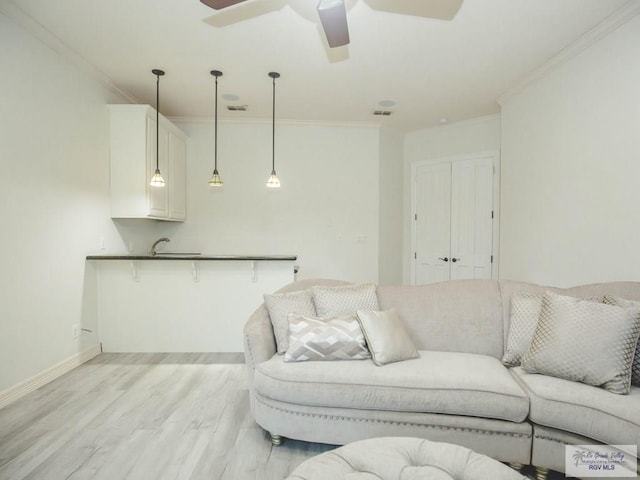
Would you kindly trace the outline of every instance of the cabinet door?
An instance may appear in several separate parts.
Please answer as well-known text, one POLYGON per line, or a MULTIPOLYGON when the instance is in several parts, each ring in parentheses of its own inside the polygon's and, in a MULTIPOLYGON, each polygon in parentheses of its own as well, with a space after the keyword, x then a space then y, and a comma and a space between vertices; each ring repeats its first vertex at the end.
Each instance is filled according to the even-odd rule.
POLYGON ((173 220, 184 220, 186 217, 186 143, 176 135, 170 132, 168 136, 169 166, 171 179, 169 193, 170 198, 169 205, 169 217, 173 220))
POLYGON ((168 205, 169 197, 168 190, 171 182, 170 173, 168 166, 168 131, 161 126, 159 130, 159 143, 158 141, 159 154, 158 161, 159 167, 165 181, 165 187, 155 187, 148 185, 156 169, 156 120, 147 116, 147 175, 146 184, 148 200, 148 216, 154 218, 167 218, 169 213, 168 205))
POLYGON ((424 284, 447 280, 450 276, 448 259, 450 250, 451 212, 450 208, 451 190, 451 167, 448 163, 422 165, 416 169, 415 188, 416 215, 415 222, 415 284, 424 284))
POLYGON ((492 212, 493 208, 493 157, 487 157, 456 161, 452 163, 451 192, 451 256, 450 260, 451 274, 451 279, 490 279, 492 275, 491 263, 493 228, 492 212))

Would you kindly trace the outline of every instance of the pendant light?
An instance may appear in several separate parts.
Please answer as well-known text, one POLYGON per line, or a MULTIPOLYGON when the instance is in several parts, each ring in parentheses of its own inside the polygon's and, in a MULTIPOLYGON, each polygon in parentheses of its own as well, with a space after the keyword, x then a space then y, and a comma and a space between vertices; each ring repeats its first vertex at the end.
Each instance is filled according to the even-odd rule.
POLYGON ((220 71, 216 70, 211 70, 211 75, 215 77, 215 102, 214 125, 214 168, 212 176, 208 182, 209 186, 215 187, 219 187, 223 186, 223 182, 221 178, 217 169, 217 157, 218 141, 217 137, 218 125, 218 78, 224 74, 220 71))
POLYGON ((157 76, 157 84, 156 107, 156 168, 151 180, 150 185, 154 187, 165 187, 165 181, 160 171, 159 166, 159 86, 160 76, 162 76, 166 73, 164 71, 157 69, 153 69, 152 73, 157 76))
POLYGON ((272 170, 267 182, 266 186, 270 188, 280 188, 280 182, 275 169, 275 80, 280 77, 280 74, 276 72, 269 72, 269 77, 273 79, 273 91, 272 114, 272 170))

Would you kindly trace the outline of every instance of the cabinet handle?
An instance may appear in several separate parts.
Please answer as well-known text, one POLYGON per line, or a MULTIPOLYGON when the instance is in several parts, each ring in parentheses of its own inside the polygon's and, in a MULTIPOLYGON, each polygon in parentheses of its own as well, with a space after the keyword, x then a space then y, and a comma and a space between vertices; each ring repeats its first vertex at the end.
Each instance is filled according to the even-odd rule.
POLYGON ((455 263, 461 260, 460 258, 456 258, 452 257, 451 260, 454 264, 455 263))
POLYGON ((449 261, 448 257, 443 257, 445 258, 439 257, 437 258, 442 261, 447 262, 449 261))

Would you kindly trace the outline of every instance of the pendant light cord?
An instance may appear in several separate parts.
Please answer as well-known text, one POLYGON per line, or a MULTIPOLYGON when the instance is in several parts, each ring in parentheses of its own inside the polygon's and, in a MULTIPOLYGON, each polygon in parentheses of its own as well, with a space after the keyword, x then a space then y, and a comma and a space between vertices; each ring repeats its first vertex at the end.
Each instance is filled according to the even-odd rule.
POLYGON ((218 139, 217 141, 218 135, 218 76, 215 76, 215 102, 214 125, 214 139, 215 143, 214 150, 214 173, 217 173, 217 151, 218 139))
POLYGON ((156 107, 156 170, 159 170, 159 87, 160 75, 156 73, 157 79, 157 84, 156 107))
POLYGON ((275 75, 273 78, 273 91, 272 112, 272 172, 275 172, 275 75))

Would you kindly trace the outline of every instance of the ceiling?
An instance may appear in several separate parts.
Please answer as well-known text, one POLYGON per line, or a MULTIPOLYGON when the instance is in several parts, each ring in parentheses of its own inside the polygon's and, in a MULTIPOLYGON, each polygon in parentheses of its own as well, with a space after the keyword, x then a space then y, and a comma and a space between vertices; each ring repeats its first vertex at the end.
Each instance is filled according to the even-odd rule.
MULTIPOLYGON (((136 100, 155 105, 155 80, 150 70, 157 67, 167 71, 160 84, 162 114, 174 117, 213 117, 214 81, 209 71, 216 68, 225 74, 219 79, 220 119, 271 119, 271 83, 268 71, 278 71, 282 76, 277 81, 277 119, 294 121, 380 124, 406 131, 432 126, 444 119, 452 122, 499 112, 496 100, 528 74, 615 12, 628 0, 464 0, 456 16, 451 21, 372 10, 369 0, 347 0, 350 45, 329 50, 314 11, 317 0, 254 0, 217 12, 194 0, 11 0, 13 4, 136 100), (247 105, 246 112, 227 112, 226 105, 247 105), (377 109, 393 110, 391 117, 376 117, 371 113, 377 109), (391 108, 378 105, 386 100, 396 102, 391 108)), ((433 4, 456 0, 387 0, 391 4, 414 10, 433 4)))

